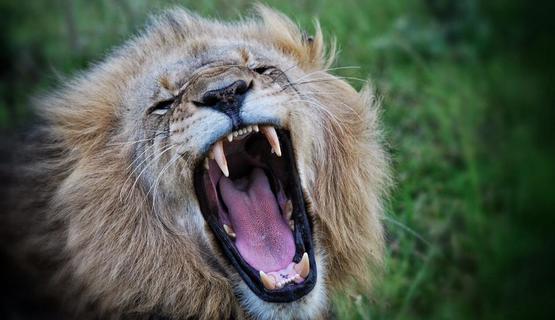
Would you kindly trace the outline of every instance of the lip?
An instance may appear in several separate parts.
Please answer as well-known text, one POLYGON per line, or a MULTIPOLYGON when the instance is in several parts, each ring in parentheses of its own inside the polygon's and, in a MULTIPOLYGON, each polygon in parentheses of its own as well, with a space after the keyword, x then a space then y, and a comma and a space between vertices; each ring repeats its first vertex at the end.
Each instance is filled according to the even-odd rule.
MULTIPOLYGON (((287 162, 292 179, 289 188, 291 199, 296 204, 293 213, 295 227, 293 233, 296 248, 293 262, 299 262, 304 252, 308 252, 310 267, 310 272, 307 278, 301 284, 290 284, 280 289, 268 290, 262 284, 259 277, 259 271, 250 266, 243 258, 221 226, 216 215, 212 212, 210 203, 205 192, 203 192, 207 177, 203 164, 203 156, 198 162, 194 171, 194 180, 195 190, 203 216, 217 240, 218 246, 250 290, 263 300, 270 302, 290 302, 300 299, 311 291, 315 287, 317 276, 317 268, 313 243, 313 224, 308 214, 308 208, 306 198, 301 188, 300 179, 295 161, 295 157, 289 132, 276 127, 283 151, 283 161, 287 162)), ((220 136, 220 140, 226 137, 229 132, 220 136)), ((267 125, 266 123, 258 123, 258 126, 267 125)), ((216 143, 219 139, 215 139, 212 144, 216 143)))

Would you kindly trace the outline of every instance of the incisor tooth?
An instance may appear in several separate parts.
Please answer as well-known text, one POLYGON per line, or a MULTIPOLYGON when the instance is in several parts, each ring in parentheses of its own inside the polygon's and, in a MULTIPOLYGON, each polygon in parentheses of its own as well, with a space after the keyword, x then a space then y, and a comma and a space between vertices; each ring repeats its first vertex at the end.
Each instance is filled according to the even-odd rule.
POLYGON ((248 132, 252 132, 253 128, 252 130, 252 126, 248 126, 247 129, 248 132))
POLYGON ((223 224, 224 231, 226 232, 229 237, 234 238, 236 237, 236 234, 232 228, 226 224, 223 224))
POLYGON ((229 172, 225 155, 223 148, 223 144, 222 141, 218 141, 213 147, 214 157, 218 165, 223 173, 226 177, 229 177, 229 172))
POLYGON ((310 266, 308 254, 305 252, 302 257, 301 261, 294 266, 295 271, 303 278, 307 279, 306 278, 308 275, 310 270, 310 266))
POLYGON ((263 133, 266 137, 273 150, 276 154, 277 156, 281 157, 281 152, 279 140, 275 128, 270 126, 265 126, 261 128, 263 133))
POLYGON ((263 271, 259 271, 260 279, 262 283, 266 289, 272 290, 276 288, 276 282, 274 277, 266 275, 263 271))

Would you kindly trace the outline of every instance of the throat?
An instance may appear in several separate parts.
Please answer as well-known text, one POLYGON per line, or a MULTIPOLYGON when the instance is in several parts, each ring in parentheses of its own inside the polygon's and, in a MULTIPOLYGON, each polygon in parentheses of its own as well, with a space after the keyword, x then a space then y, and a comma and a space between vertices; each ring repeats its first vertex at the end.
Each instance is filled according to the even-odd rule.
POLYGON ((273 193, 267 174, 260 168, 254 168, 249 175, 238 179, 232 180, 222 175, 217 183, 223 203, 228 210, 221 220, 227 221, 235 236, 235 244, 242 257, 249 265, 257 270, 268 272, 283 270, 290 265, 295 254, 295 244, 292 232, 283 214, 285 205, 284 201, 279 201, 280 196, 273 193))

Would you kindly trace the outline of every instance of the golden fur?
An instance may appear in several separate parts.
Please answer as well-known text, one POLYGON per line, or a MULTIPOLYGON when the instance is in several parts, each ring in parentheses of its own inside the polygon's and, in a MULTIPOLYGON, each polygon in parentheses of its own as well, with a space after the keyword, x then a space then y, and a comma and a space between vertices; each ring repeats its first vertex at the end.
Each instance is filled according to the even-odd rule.
MULTIPOLYGON (((387 158, 380 143, 378 108, 368 87, 358 93, 344 81, 326 72, 334 56, 333 47, 326 55, 322 34, 318 25, 313 39, 308 37, 286 17, 260 5, 257 9, 259 17, 228 23, 204 19, 181 9, 171 10, 155 18, 145 31, 108 56, 105 60, 38 102, 36 112, 44 121, 28 151, 18 187, 11 196, 19 202, 10 215, 13 223, 26 226, 16 251, 43 263, 35 270, 47 289, 62 297, 64 306, 78 318, 93 316, 142 318, 157 314, 176 319, 191 317, 204 319, 238 317, 270 318, 291 317, 325 317, 329 309, 329 296, 354 279, 361 285, 371 280, 370 266, 378 266, 382 257, 383 233, 380 219, 388 178, 387 158), (142 119, 146 101, 164 100, 164 93, 177 91, 190 74, 187 64, 199 60, 233 59, 247 66, 257 60, 259 54, 285 72, 302 98, 275 109, 291 132, 303 189, 309 201, 320 273, 318 294, 287 305, 263 303, 245 293, 246 288, 219 251, 200 213, 192 184, 191 171, 199 154, 198 141, 219 119, 216 115, 182 106, 171 116, 168 136, 178 147, 181 158, 172 158, 175 150, 165 152, 161 143, 143 144, 157 124, 142 119), (158 161, 145 167, 151 153, 158 155, 158 161)), ((262 107, 253 105, 252 112, 265 112, 262 107)), ((291 99, 291 90, 284 93, 291 99)))

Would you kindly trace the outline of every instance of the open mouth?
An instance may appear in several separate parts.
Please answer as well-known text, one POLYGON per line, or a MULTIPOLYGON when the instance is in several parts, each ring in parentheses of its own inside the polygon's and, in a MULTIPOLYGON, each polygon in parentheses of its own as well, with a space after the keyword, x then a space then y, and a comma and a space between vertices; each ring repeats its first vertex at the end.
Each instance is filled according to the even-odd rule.
POLYGON ((251 290, 263 300, 271 302, 289 302, 299 299, 311 291, 316 282, 316 267, 312 239, 312 226, 309 219, 296 165, 289 132, 269 126, 252 125, 231 133, 214 143, 206 158, 199 162, 195 170, 195 189, 202 213, 220 245, 222 251, 251 290))

